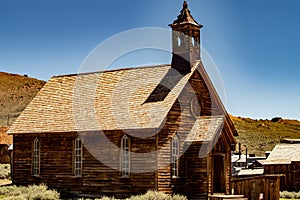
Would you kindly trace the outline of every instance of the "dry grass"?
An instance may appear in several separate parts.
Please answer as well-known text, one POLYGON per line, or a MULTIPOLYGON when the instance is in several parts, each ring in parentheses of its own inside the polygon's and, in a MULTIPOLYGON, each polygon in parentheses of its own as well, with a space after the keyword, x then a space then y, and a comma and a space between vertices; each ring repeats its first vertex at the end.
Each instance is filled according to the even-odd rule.
POLYGON ((293 192, 284 191, 280 192, 280 195, 281 199, 300 199, 300 191, 298 192, 293 192))
MULTIPOLYGON (((0 179, 0 186, 3 186, 12 184, 12 181, 8 179, 0 179)), ((0 197, 0 199, 1 199, 1 198, 0 197)))
MULTIPOLYGON (((56 200, 60 199, 60 196, 58 192, 54 190, 49 190, 46 185, 34 185, 26 187, 22 186, 18 187, 13 185, 9 186, 6 186, 0 187, 0 199, 11 200, 38 200, 36 199, 43 200, 56 200)), ((127 200, 187 200, 186 196, 180 195, 169 195, 162 192, 153 191, 149 191, 145 194, 141 195, 131 196, 130 198, 124 199, 127 200)), ((122 199, 117 199, 113 197, 103 197, 100 199, 94 199, 97 200, 120 200, 122 199)), ((87 200, 91 200, 85 198, 81 199, 77 198, 73 198, 71 199, 87 200)))
POLYGON ((60 197, 59 193, 54 190, 49 190, 46 185, 38 185, 40 186, 34 185, 26 187, 22 186, 18 187, 13 185, 14 186, 6 186, 0 187, 0 191, 1 199, 12 200, 37 200, 35 199, 44 200, 52 200, 59 199, 60 197))
POLYGON ((4 179, 4 180, 12 178, 10 177, 11 173, 10 175, 11 172, 10 169, 10 164, 0 164, 0 181, 4 179))
MULTIPOLYGON (((181 195, 169 195, 163 192, 152 191, 150 190, 145 194, 141 195, 131 196, 131 197, 124 200, 187 200, 187 198, 185 196, 181 195)), ((103 197, 100 199, 94 199, 97 200, 120 200, 122 199, 118 199, 111 197, 103 197)), ((85 200, 87 200, 86 198, 85 200)))
POLYGON ((275 145, 279 143, 282 138, 294 138, 292 139, 300 138, 300 122, 296 120, 284 120, 277 122, 271 122, 271 120, 255 120, 248 118, 243 118, 235 117, 231 116, 232 119, 238 131, 239 135, 240 136, 236 137, 237 141, 242 144, 242 149, 245 154, 245 148, 247 147, 249 153, 254 153, 258 155, 264 155, 265 151, 271 151, 275 145))
POLYGON ((0 126, 4 126, 11 125, 12 123, 20 114, 43 86, 46 82, 24 76, 0 72, 0 126), (8 115, 10 115, 10 119, 8 122, 8 115))

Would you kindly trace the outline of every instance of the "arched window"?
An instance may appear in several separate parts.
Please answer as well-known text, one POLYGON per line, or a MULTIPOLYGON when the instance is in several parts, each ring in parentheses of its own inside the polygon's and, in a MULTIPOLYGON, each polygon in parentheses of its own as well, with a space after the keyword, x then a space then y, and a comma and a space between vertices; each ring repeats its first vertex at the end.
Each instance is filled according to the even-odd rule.
POLYGON ((77 176, 81 176, 82 174, 82 143, 80 138, 76 138, 75 140, 74 149, 74 175, 77 176))
POLYGON ((179 146, 179 139, 177 135, 176 134, 172 140, 171 147, 171 169, 172 177, 178 177, 179 174, 178 173, 179 154, 180 147, 179 146))
POLYGON ((37 138, 35 138, 33 146, 33 154, 32 158, 33 156, 32 165, 32 175, 35 176, 39 176, 40 174, 40 140, 37 138))
POLYGON ((123 177, 128 177, 130 173, 130 143, 129 138, 125 135, 124 135, 121 141, 121 173, 123 177))

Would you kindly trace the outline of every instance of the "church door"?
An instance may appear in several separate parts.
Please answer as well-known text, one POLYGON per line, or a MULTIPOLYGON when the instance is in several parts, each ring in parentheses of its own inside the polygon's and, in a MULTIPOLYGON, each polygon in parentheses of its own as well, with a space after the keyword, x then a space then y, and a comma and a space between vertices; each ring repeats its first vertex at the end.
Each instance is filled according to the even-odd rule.
POLYGON ((213 193, 225 193, 225 189, 226 185, 225 180, 225 173, 224 160, 224 156, 220 155, 216 155, 212 158, 214 159, 213 166, 214 166, 213 177, 213 193))

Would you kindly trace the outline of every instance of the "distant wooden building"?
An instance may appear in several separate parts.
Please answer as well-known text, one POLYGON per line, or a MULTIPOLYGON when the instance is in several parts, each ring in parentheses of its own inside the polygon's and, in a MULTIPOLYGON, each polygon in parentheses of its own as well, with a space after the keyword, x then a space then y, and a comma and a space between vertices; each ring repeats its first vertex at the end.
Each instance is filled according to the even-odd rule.
POLYGON ((276 145, 267 159, 263 164, 264 168, 264 174, 282 174, 280 181, 280 190, 282 191, 286 190, 291 191, 300 191, 300 140, 285 140, 283 143, 276 145))
POLYGON ((0 163, 3 164, 9 164, 10 162, 10 154, 8 150, 9 146, 12 145, 13 141, 13 137, 12 136, 7 134, 7 127, 0 127, 0 163))
POLYGON ((114 70, 91 73, 59 76, 52 77, 11 127, 8 133, 13 134, 14 141, 13 162, 13 183, 19 185, 45 183, 51 187, 67 190, 77 195, 113 195, 117 197, 124 197, 134 194, 144 193, 149 189, 163 191, 170 194, 175 193, 187 195, 191 199, 207 199, 209 195, 216 193, 231 194, 231 149, 236 143, 233 135, 237 134, 232 122, 214 88, 205 70, 200 58, 200 26, 191 16, 185 1, 179 17, 171 26, 173 30, 173 56, 171 65, 165 65, 114 70))

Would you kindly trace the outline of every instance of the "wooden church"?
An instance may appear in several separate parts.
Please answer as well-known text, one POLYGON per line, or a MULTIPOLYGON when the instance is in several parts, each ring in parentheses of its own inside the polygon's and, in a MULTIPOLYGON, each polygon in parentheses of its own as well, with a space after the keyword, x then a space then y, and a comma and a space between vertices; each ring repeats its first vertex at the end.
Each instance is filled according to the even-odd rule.
POLYGON ((184 194, 190 199, 206 199, 214 193, 231 194, 231 152, 236 143, 234 137, 237 133, 235 128, 206 72, 200 57, 200 29, 203 27, 192 18, 186 0, 179 16, 172 24, 173 56, 171 64, 104 71, 90 73, 55 76, 50 79, 11 127, 8 132, 13 135, 13 183, 17 185, 24 185, 44 183, 50 187, 68 191, 73 195, 82 196, 86 195, 95 196, 107 195, 119 198, 127 197, 131 195, 145 193, 149 190, 163 191, 170 194, 184 194))

